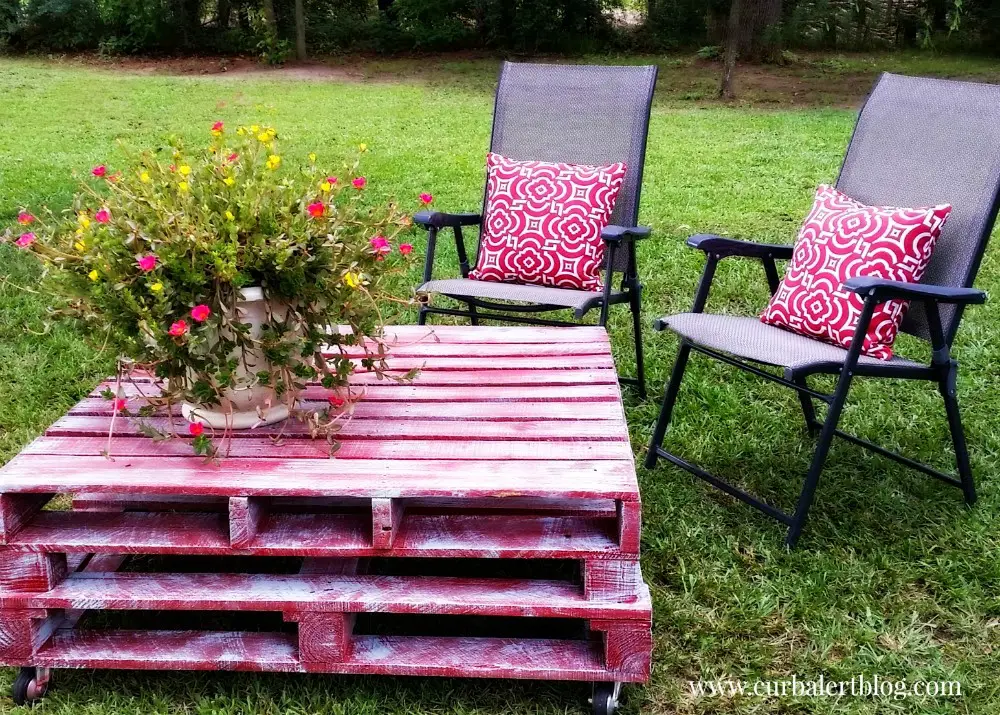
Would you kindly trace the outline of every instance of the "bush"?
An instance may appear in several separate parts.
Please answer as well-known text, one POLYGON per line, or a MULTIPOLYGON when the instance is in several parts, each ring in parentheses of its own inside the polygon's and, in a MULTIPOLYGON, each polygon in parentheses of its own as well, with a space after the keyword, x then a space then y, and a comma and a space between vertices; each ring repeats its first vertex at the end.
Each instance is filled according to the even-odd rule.
POLYGON ((25 3, 9 2, 4 11, 7 22, 6 44, 21 50, 43 50, 66 51, 93 49, 97 47, 104 33, 103 23, 94 0, 29 0, 25 3))

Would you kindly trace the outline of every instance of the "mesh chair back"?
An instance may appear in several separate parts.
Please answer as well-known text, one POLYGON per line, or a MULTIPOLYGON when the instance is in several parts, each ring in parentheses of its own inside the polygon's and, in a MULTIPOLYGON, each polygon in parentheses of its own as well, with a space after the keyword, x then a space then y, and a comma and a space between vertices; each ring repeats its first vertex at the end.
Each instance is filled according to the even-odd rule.
MULTIPOLYGON (((491 145, 491 151, 513 159, 600 165, 623 161, 628 168, 623 187, 617 198, 611 224, 637 226, 639 201, 651 104, 657 70, 657 66, 602 66, 534 64, 505 62, 502 68, 496 96, 491 145)), ((615 269, 625 270, 628 258, 625 252, 619 252, 615 269)))
MULTIPOLYGON (((1000 86, 945 80, 882 74, 860 114, 837 184, 839 189, 865 204, 910 207, 950 203, 953 207, 922 281, 931 284, 971 287, 996 218, 1000 191, 1000 86)), ((928 340, 930 336, 923 304, 913 303, 902 325, 902 330, 928 340)), ((942 306, 941 315, 946 339, 951 342, 961 314, 952 306, 942 306)))

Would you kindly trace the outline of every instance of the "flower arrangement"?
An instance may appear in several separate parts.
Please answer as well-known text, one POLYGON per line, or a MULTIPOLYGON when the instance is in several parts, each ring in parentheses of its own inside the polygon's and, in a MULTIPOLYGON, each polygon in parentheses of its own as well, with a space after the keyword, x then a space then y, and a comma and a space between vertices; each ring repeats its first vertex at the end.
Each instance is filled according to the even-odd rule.
POLYGON ((130 155, 128 167, 113 171, 103 164, 94 168, 67 211, 20 211, 17 229, 7 231, 4 239, 38 257, 44 267, 44 284, 56 300, 55 313, 95 327, 122 352, 118 392, 108 394, 115 415, 128 413, 121 385, 139 366, 164 382, 162 391, 153 394, 148 385, 133 382, 148 404, 138 410, 140 417, 179 403, 191 408, 189 430, 197 454, 216 455, 216 428, 206 429, 199 408, 233 410, 241 390, 264 389, 269 397, 255 408, 262 423, 265 411, 278 404, 295 413, 297 396, 309 381, 317 381, 330 390, 330 409, 296 414, 310 421, 313 434, 334 432, 337 421, 354 399, 346 385, 357 364, 342 349, 362 350, 361 367, 387 377, 380 305, 393 300, 384 288, 385 278, 412 254, 412 245, 401 241, 411 222, 394 202, 372 203, 366 196, 367 179, 357 172, 366 146, 339 174, 323 169, 313 153, 295 167, 279 153, 277 131, 267 126, 239 126, 233 133, 216 121, 207 144, 193 150, 174 140, 166 149, 130 155), (254 326, 241 307, 253 286, 265 313, 254 326), (321 354, 321 345, 333 345, 333 354, 321 354), (338 324, 351 330, 330 331, 338 324))

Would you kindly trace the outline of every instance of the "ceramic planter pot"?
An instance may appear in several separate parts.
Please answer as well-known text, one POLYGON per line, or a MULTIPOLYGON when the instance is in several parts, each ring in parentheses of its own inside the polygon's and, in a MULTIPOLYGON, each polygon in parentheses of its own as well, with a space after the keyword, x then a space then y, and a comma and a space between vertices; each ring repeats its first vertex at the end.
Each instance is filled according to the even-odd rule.
MULTIPOLYGON (((286 396, 279 399, 272 387, 258 385, 254 377, 257 372, 268 369, 268 362, 260 350, 247 350, 236 372, 238 386, 226 390, 223 403, 216 405, 198 405, 187 402, 182 403, 182 414, 187 419, 219 430, 230 429, 244 429, 276 423, 287 418, 290 412, 286 396)), ((266 301, 261 287, 248 287, 241 290, 241 298, 235 307, 240 322, 250 325, 250 337, 260 338, 261 328, 268 320, 269 313, 280 320, 284 319, 286 309, 279 303, 266 301)))

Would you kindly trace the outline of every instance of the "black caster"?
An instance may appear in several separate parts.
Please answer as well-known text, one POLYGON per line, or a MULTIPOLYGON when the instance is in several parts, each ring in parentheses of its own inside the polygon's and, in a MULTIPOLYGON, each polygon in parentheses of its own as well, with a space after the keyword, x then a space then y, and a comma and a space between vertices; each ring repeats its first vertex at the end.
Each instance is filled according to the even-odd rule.
POLYGON ((12 688, 12 697, 15 704, 21 706, 43 698, 49 689, 50 670, 46 668, 22 667, 15 679, 12 688))
POLYGON ((621 682, 602 682, 594 684, 592 697, 593 715, 614 715, 617 710, 621 686, 621 682))

